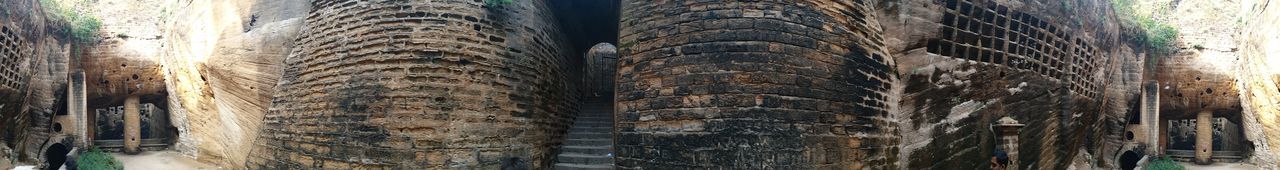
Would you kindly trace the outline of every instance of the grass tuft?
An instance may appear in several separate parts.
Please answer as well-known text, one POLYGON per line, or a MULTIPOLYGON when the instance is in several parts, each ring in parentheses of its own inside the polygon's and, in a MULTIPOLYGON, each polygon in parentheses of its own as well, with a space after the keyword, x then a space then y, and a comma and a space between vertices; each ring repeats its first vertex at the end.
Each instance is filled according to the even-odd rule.
POLYGON ((105 153, 99 149, 95 147, 86 152, 81 154, 77 159, 77 169, 82 170, 120 170, 124 169, 122 163, 117 160, 109 154, 105 153))
POLYGON ((1132 31, 1130 41, 1141 45, 1141 47, 1158 54, 1170 54, 1176 51, 1174 45, 1178 32, 1176 28, 1164 21, 1156 20, 1151 16, 1155 14, 1142 14, 1135 11, 1133 0, 1111 0, 1112 6, 1121 21, 1128 25, 1136 26, 1136 30, 1132 31))
MULTIPOLYGON (((59 3, 54 0, 41 0, 41 5, 48 16, 50 16, 56 21, 64 22, 68 24, 68 28, 67 33, 72 40, 83 42, 90 42, 95 39, 101 26, 101 22, 93 16, 86 13, 80 12, 59 3)), ((82 4, 88 2, 81 0, 75 0, 75 4, 82 4)))
POLYGON ((485 0, 485 3, 488 5, 493 6, 509 4, 513 2, 513 0, 485 0))
POLYGON ((1151 162, 1146 168, 1148 170, 1185 170, 1186 168, 1180 164, 1176 162, 1167 156, 1165 157, 1158 158, 1152 161, 1151 162))

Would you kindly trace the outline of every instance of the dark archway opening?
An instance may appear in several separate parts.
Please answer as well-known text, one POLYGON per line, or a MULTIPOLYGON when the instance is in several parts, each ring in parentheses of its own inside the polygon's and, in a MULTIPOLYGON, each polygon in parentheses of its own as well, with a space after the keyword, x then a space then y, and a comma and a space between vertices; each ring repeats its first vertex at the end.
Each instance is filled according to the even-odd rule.
POLYGON ((580 52, 584 52, 595 44, 605 42, 618 45, 619 17, 620 4, 618 0, 565 0, 561 1, 548 1, 561 27, 562 31, 569 39, 574 51, 580 52))
POLYGON ((1142 155, 1138 154, 1133 151, 1126 151, 1121 155, 1120 160, 1120 166, 1122 170, 1132 170, 1136 168, 1137 163, 1142 157, 1142 155))
POLYGON ((46 169, 51 170, 56 170, 66 162, 66 156, 69 152, 68 148, 64 145, 60 143, 56 143, 49 147, 45 152, 44 157, 47 163, 46 169))
MULTIPOLYGON (((585 81, 593 77, 590 72, 592 62, 588 62, 586 54, 595 44, 604 43, 618 45, 620 14, 620 1, 616 0, 559 0, 555 1, 547 1, 560 27, 560 32, 567 38, 570 49, 565 50, 571 53, 568 62, 573 63, 563 69, 569 70, 568 75, 572 79, 585 81)), ((589 89, 612 88, 608 87, 593 87, 600 86, 583 83, 574 83, 577 89, 581 89, 583 94, 592 93, 589 89)))

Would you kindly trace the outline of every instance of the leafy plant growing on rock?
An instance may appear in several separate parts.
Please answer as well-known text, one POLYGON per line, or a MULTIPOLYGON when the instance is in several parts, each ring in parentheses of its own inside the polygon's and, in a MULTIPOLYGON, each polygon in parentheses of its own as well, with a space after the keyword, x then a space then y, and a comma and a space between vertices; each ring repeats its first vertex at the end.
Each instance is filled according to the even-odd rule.
MULTIPOLYGON (((49 16, 56 22, 61 22, 67 24, 66 32, 72 40, 83 42, 88 42, 93 40, 96 36, 101 26, 101 22, 93 16, 70 8, 62 5, 54 0, 41 0, 41 5, 47 16, 49 16)), ((78 0, 73 3, 78 4, 86 3, 85 1, 78 0)))
POLYGON ((1114 0, 1110 2, 1116 14, 1124 24, 1121 25, 1134 26, 1125 32, 1131 34, 1131 42, 1142 45, 1142 48, 1148 49, 1157 54, 1169 54, 1175 52, 1174 42, 1178 34, 1177 29, 1167 22, 1154 19, 1151 14, 1140 14, 1134 10, 1134 0, 1114 0))

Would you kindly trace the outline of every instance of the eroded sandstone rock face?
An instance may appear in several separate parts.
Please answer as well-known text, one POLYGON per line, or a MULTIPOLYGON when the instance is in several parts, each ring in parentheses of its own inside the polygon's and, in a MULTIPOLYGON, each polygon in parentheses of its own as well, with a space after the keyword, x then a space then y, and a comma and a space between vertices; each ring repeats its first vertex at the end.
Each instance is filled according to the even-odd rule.
POLYGON ((271 100, 272 89, 283 72, 283 62, 302 26, 302 19, 309 10, 308 2, 300 0, 245 0, 223 1, 199 0, 195 1, 165 1, 158 10, 167 10, 173 12, 163 14, 163 23, 154 23, 164 30, 161 47, 156 57, 164 67, 163 73, 167 87, 169 110, 173 125, 179 130, 174 149, 188 156, 227 167, 243 167, 261 128, 262 121, 271 100))
POLYGON ((1280 36, 1280 5, 1266 5, 1269 1, 1250 0, 1242 2, 1245 11, 1242 15, 1245 23, 1242 35, 1238 36, 1237 40, 1240 45, 1240 54, 1235 72, 1239 79, 1238 85, 1242 110, 1242 117, 1246 139, 1253 141, 1254 149, 1251 162, 1255 163, 1264 168, 1277 169, 1277 163, 1280 159, 1280 68, 1280 36))
POLYGON ((314 1, 295 46, 284 64, 285 69, 271 101, 261 133, 256 140, 247 169, 315 169, 388 168, 411 169, 464 168, 493 169, 509 166, 548 167, 576 108, 578 91, 566 75, 571 63, 566 62, 573 52, 566 51, 567 46, 544 1, 517 1, 507 4, 487 5, 481 1, 450 1, 446 3, 418 1, 335 1, 314 1))
POLYGON ((0 145, 0 167, 13 165, 14 161, 35 162, 39 160, 40 154, 51 143, 64 142, 51 136, 56 133, 51 127, 53 116, 62 109, 59 104, 65 89, 72 45, 54 29, 65 23, 48 20, 40 8, 38 0, 2 0, 0 4, 4 4, 0 11, 0 121, 0 145))
POLYGON ((997 119, 1007 116, 1026 124, 1018 137, 1019 168, 1030 169, 1077 167, 1106 167, 1112 154, 1119 150, 1123 116, 1140 80, 1141 67, 1121 67, 1125 64, 1141 63, 1140 59, 1118 41, 1116 22, 1100 15, 1110 13, 1109 3, 1101 1, 1064 1, 1060 4, 1038 4, 1032 1, 983 1, 948 0, 944 1, 896 1, 878 3, 878 17, 886 31, 886 46, 898 64, 896 70, 903 75, 900 108, 895 116, 900 124, 901 146, 900 165, 912 169, 985 169, 998 141, 991 126, 997 119), (1086 12, 1099 15, 1073 15, 1086 12), (1086 162, 1082 165, 1071 165, 1071 162, 1086 162))
POLYGON ((617 98, 617 165, 621 168, 708 168, 712 167, 797 169, 832 168, 894 169, 897 150, 896 123, 889 116, 896 99, 889 92, 896 77, 892 59, 885 55, 879 27, 865 2, 796 1, 792 2, 769 1, 735 2, 707 1, 627 1, 622 2, 622 23, 620 35, 617 98))

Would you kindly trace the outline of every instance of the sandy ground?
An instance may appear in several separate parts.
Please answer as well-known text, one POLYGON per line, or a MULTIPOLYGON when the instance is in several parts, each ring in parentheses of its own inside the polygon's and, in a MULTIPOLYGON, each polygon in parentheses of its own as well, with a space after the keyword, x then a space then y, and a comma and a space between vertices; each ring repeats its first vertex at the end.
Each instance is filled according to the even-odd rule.
POLYGON ((132 170, 149 170, 172 169, 195 170, 204 170, 223 169, 220 167, 209 164, 200 162, 193 159, 183 156, 176 152, 170 151, 153 151, 149 152, 145 152, 135 155, 131 155, 120 153, 110 153, 113 156, 124 164, 125 169, 132 170))
POLYGON ((1179 162, 1183 165, 1189 170, 1262 170, 1262 168, 1253 165, 1241 163, 1216 163, 1209 165, 1198 165, 1194 163, 1184 162, 1179 162))

